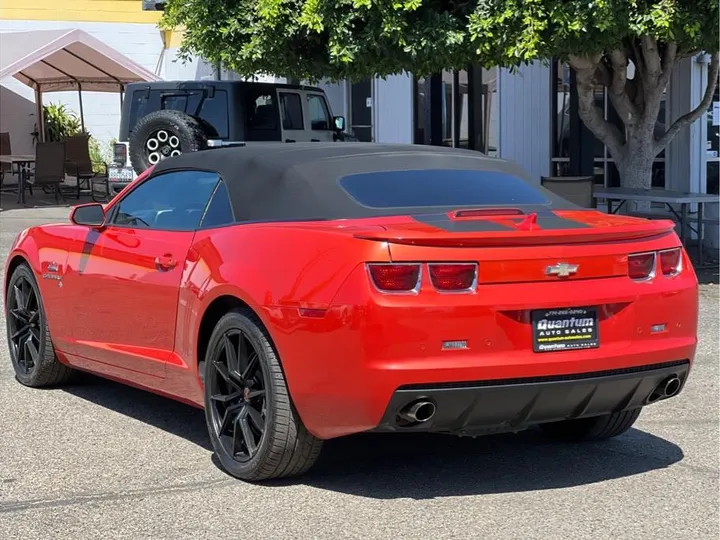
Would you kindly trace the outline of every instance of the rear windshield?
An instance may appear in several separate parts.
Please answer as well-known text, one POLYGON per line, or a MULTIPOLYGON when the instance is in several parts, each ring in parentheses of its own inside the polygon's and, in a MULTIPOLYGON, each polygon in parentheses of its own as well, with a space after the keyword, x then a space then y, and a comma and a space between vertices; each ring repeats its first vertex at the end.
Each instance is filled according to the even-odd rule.
POLYGON ((384 171, 349 175, 341 178, 338 183, 350 196, 363 206, 374 208, 420 207, 445 206, 467 206, 544 205, 550 202, 539 189, 533 187, 520 178, 504 172, 475 170, 451 169, 423 169, 418 170, 384 171))

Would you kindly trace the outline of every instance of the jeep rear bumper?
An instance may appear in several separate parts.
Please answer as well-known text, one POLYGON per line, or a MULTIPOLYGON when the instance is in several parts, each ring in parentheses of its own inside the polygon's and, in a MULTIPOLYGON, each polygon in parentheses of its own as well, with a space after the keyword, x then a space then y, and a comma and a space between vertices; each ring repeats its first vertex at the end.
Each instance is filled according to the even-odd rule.
POLYGON ((407 385, 396 389, 376 431, 410 432, 417 431, 473 435, 518 431, 534 425, 549 422, 595 416, 638 408, 676 395, 683 389, 691 364, 685 360, 632 368, 569 375, 427 385, 407 385), (424 422, 408 420, 405 414, 411 406, 418 403, 432 403, 421 411, 426 416, 432 412, 432 416, 424 422), (659 388, 671 381, 669 393, 657 392, 659 388))

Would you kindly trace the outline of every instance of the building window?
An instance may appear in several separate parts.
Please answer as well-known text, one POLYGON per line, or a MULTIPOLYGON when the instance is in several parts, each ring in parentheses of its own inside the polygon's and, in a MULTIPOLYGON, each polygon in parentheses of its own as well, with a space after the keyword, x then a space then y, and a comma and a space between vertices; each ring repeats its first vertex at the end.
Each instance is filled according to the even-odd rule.
POLYGON ((487 70, 471 66, 467 69, 452 71, 448 70, 431 77, 414 77, 414 143, 419 144, 431 144, 477 150, 490 155, 497 155, 498 126, 497 117, 497 68, 487 70))
MULTIPOLYGON (((552 146, 552 174, 556 176, 578 175, 577 165, 571 163, 571 147, 573 143, 583 145, 584 137, 592 137, 593 174, 596 183, 605 186, 620 186, 619 173, 607 146, 598 140, 583 126, 582 130, 587 133, 576 133, 581 123, 576 116, 577 112, 571 110, 571 87, 574 83, 569 64, 556 62, 553 70, 555 103, 551 103, 553 113, 552 146)), ((601 110, 604 118, 623 130, 624 126, 612 106, 605 87, 599 85, 594 88, 596 107, 601 110)), ((666 184, 665 179, 665 151, 655 158, 653 166, 652 187, 664 189, 666 184)), ((667 92, 664 92, 656 125, 656 137, 665 131, 667 92)), ((628 69, 628 78, 634 78, 634 67, 631 63, 628 69)), ((586 146, 585 150, 589 152, 590 142, 585 142, 586 146)))
POLYGON ((482 101, 483 143, 483 152, 490 156, 497 157, 499 149, 498 145, 499 139, 499 122, 498 120, 499 112, 498 88, 497 84, 499 73, 499 67, 493 67, 492 69, 482 69, 482 101))
POLYGON ((706 144, 706 192, 717 195, 719 191, 720 161, 720 87, 716 87, 715 94, 706 116, 707 127, 706 144))

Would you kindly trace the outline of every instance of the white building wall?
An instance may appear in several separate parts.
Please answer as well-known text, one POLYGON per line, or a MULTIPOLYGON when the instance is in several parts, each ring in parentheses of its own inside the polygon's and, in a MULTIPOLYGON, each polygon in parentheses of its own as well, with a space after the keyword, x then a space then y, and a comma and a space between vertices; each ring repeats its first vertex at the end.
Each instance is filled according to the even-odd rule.
POLYGON ((396 143, 411 144, 413 140, 413 106, 412 77, 408 74, 389 76, 386 80, 377 78, 374 82, 373 118, 375 142, 386 143, 396 143))
POLYGON ((550 100, 550 69, 537 62, 528 66, 523 66, 514 74, 505 68, 499 71, 498 89, 499 123, 499 156, 516 162, 523 167, 533 182, 540 183, 541 177, 550 175, 551 135, 550 100))

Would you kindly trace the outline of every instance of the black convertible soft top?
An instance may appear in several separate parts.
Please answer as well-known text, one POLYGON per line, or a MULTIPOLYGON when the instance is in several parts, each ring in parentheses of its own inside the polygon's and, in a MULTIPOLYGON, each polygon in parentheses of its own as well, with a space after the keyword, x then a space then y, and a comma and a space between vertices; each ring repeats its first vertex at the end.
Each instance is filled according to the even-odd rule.
POLYGON ((406 214, 433 214, 459 208, 492 207, 519 207, 528 210, 543 211, 574 206, 529 180, 521 168, 512 162, 489 157, 476 151, 437 146, 370 143, 259 143, 241 147, 220 148, 188 153, 162 161, 155 167, 152 176, 179 170, 195 170, 217 172, 225 182, 236 219, 240 221, 278 221, 346 219, 406 214), (469 183, 476 185, 470 198, 464 191, 469 183), (490 197, 476 195, 486 190, 490 197))

